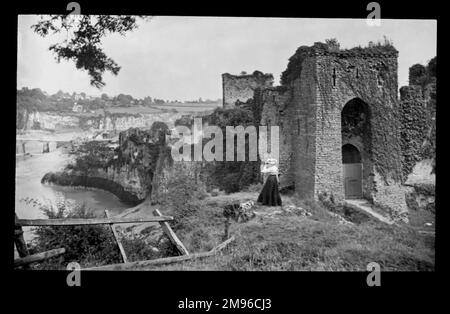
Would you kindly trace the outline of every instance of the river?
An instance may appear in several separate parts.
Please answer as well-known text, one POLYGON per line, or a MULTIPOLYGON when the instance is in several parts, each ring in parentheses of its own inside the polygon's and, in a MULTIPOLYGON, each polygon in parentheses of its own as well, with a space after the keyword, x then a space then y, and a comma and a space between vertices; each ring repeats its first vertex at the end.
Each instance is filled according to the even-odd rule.
MULTIPOLYGON (((66 164, 70 161, 70 157, 60 149, 44 154, 34 155, 30 157, 16 157, 15 207, 15 211, 19 218, 26 219, 30 219, 47 218, 36 202, 55 205, 57 201, 65 201, 70 208, 77 204, 84 204, 93 210, 97 216, 104 217, 104 209, 108 209, 111 215, 115 215, 132 206, 122 202, 114 195, 109 192, 101 190, 58 186, 41 184, 41 178, 48 172, 62 170, 66 164)), ((28 227, 24 227, 24 235, 26 242, 33 238, 32 228, 28 227)))

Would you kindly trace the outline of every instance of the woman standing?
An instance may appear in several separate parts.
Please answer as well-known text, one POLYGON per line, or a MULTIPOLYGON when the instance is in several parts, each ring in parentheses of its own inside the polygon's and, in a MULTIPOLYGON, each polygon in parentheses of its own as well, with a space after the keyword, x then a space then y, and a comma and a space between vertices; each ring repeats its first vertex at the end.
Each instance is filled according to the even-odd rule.
POLYGON ((278 188, 278 174, 277 159, 268 159, 263 165, 261 171, 267 178, 265 182, 264 186, 258 198, 257 202, 267 206, 281 206, 282 203, 278 188))

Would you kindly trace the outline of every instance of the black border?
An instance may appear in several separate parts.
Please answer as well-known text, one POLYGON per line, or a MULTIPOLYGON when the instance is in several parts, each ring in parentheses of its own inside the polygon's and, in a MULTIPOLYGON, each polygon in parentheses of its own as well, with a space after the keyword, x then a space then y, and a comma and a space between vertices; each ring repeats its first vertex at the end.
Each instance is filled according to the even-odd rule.
MULTIPOLYGON (((400 306, 414 305, 418 302, 432 304, 435 300, 439 281, 443 282, 447 264, 444 260, 446 223, 445 192, 445 142, 446 107, 444 95, 446 85, 444 73, 447 65, 444 58, 439 58, 438 76, 437 145, 438 149, 436 166, 437 172, 436 204, 437 208, 436 225, 436 272, 418 273, 403 272, 397 273, 381 272, 381 287, 368 287, 366 283, 367 272, 204 272, 82 272, 82 287, 67 287, 66 282, 67 271, 12 271, 12 257, 7 258, 5 269, 11 276, 6 285, 11 294, 27 300, 37 295, 65 294, 71 308, 75 303, 80 292, 87 292, 95 299, 101 299, 100 294, 106 295, 113 305, 122 301, 128 307, 141 306, 151 312, 158 308, 172 312, 177 310, 177 301, 189 297, 197 299, 212 297, 219 300, 223 297, 244 298, 269 298, 273 299, 270 311, 283 313, 300 312, 306 303, 320 310, 324 305, 338 308, 351 306, 362 311, 386 306, 385 301, 397 301, 400 306), (355 297, 367 304, 363 308, 353 304, 355 297)), ((365 18, 368 13, 366 6, 370 1, 345 2, 341 1, 301 1, 297 3, 249 3, 246 7, 242 2, 209 2, 195 5, 191 2, 167 2, 159 3, 147 1, 95 2, 79 1, 83 14, 129 14, 162 15, 223 16, 349 18, 365 18)), ((4 116, 3 146, 8 150, 2 154, 8 162, 5 168, 9 176, 3 188, 4 210, 7 214, 3 220, 5 236, 6 244, 5 252, 12 252, 14 194, 15 160, 13 150, 15 139, 12 116, 15 112, 15 83, 12 78, 16 78, 17 50, 10 47, 17 47, 17 14, 68 14, 65 7, 70 1, 40 1, 27 3, 16 3, 15 10, 7 9, 8 26, 3 29, 10 36, 2 48, 12 55, 4 58, 4 63, 12 73, 4 74, 4 80, 10 84, 7 94, 12 98, 2 105, 7 111, 4 116)), ((425 3, 376 1, 381 5, 381 18, 412 19, 438 19, 438 56, 445 56, 442 46, 445 41, 445 9, 429 1, 425 3)), ((27 304, 23 301, 20 306, 27 304)), ((42 299, 37 300, 48 303, 42 299)))

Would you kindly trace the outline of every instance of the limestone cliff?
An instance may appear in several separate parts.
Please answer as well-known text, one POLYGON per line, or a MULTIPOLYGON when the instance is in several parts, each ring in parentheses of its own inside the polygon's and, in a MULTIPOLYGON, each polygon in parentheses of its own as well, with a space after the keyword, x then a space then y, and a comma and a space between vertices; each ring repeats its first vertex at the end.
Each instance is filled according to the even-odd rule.
POLYGON ((163 124, 156 124, 151 130, 143 130, 136 127, 120 133, 117 148, 110 144, 90 142, 97 146, 90 146, 86 143, 83 149, 89 152, 80 154, 76 159, 75 163, 67 167, 66 171, 58 173, 47 173, 42 179, 42 183, 53 183, 61 185, 94 187, 110 191, 124 201, 134 205, 143 201, 151 194, 153 181, 157 166, 167 163, 163 160, 170 157, 165 140, 167 129, 163 124))
POLYGON ((141 113, 134 114, 126 113, 116 113, 105 111, 97 113, 47 112, 18 110, 16 118, 16 129, 21 131, 34 130, 46 130, 50 131, 71 130, 100 131, 116 131, 118 132, 137 127, 140 128, 150 128, 155 121, 165 121, 169 127, 173 127, 175 120, 179 119, 182 115, 181 113, 169 112, 141 113))

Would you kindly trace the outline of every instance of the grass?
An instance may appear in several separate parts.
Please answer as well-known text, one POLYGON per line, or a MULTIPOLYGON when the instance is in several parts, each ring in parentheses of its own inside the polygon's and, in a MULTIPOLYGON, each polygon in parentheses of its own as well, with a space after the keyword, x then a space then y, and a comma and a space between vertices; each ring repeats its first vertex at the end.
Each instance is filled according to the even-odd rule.
MULTIPOLYGON (((295 203, 311 212, 312 216, 306 218, 290 214, 283 214, 267 217, 258 217, 246 223, 233 223, 230 228, 230 232, 237 239, 221 254, 210 258, 154 267, 151 269, 166 270, 205 270, 244 271, 366 271, 367 264, 373 261, 379 263, 383 271, 434 271, 434 236, 419 234, 414 228, 407 225, 388 225, 373 219, 354 219, 355 223, 351 225, 341 224, 321 205, 313 201, 303 201, 287 198, 286 203, 295 203)), ((181 233, 182 241, 195 252, 208 250, 218 242, 223 228, 220 207, 203 206, 202 217, 196 218, 194 223, 197 227, 186 233, 181 233), (202 243, 197 247, 195 243, 202 243)))
MULTIPOLYGON (((286 212, 277 207, 256 206, 255 211, 261 213, 246 223, 231 221, 228 233, 236 238, 226 249, 216 256, 173 264, 147 267, 154 270, 209 270, 232 271, 366 271, 367 263, 376 262, 380 264, 382 271, 434 271, 435 239, 432 233, 419 233, 419 225, 425 220, 434 221, 434 217, 425 216, 421 213, 413 213, 412 225, 390 225, 380 222, 361 212, 346 208, 327 208, 320 203, 313 200, 302 200, 288 194, 283 196, 283 205, 301 207, 312 214, 306 217, 297 215, 297 211, 286 212), (329 210, 342 215, 354 224, 343 224, 329 210)), ((225 229, 224 204, 241 200, 256 199, 258 192, 242 192, 233 194, 212 196, 199 200, 187 186, 184 192, 175 185, 178 194, 170 193, 168 202, 141 208, 139 215, 150 213, 155 205, 165 215, 173 215, 175 220, 171 223, 175 232, 190 253, 209 251, 224 240, 225 229), (180 197, 187 200, 179 203, 180 197)), ((166 239, 162 242, 158 240, 157 226, 149 226, 138 231, 133 227, 120 236, 130 261, 148 260, 160 257, 178 255, 171 243, 166 239)), ((118 252, 112 252, 109 244, 106 256, 104 251, 92 256, 91 252, 86 255, 85 264, 107 264, 104 257, 111 256, 118 259, 118 252)), ((98 236, 92 236, 93 241, 98 241, 98 236)), ((38 251, 46 250, 43 246, 38 251)), ((181 186, 185 186, 182 179, 181 186)))

